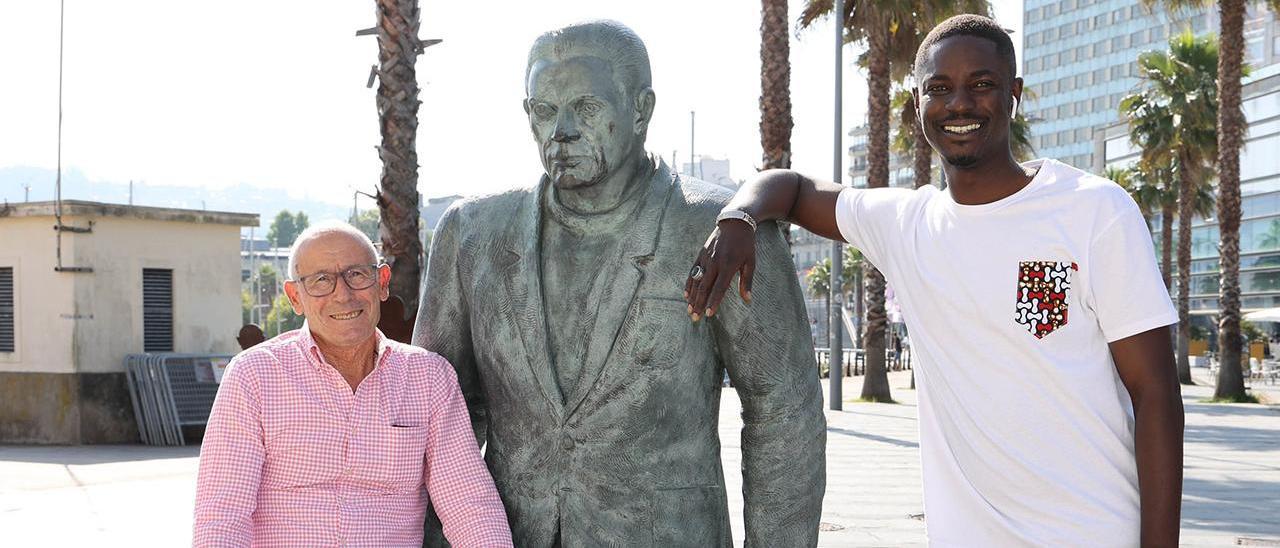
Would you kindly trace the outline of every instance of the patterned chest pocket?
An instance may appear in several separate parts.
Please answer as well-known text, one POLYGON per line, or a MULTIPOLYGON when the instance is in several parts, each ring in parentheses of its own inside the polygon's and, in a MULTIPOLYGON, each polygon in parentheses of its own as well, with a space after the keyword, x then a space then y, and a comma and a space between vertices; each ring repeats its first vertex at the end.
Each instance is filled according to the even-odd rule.
POLYGON ((1017 292, 1014 315, 1015 321, 1038 339, 1046 336, 1068 323, 1068 297, 1071 289, 1072 273, 1079 269, 1075 262, 1035 261, 1021 261, 1019 265, 1017 292))

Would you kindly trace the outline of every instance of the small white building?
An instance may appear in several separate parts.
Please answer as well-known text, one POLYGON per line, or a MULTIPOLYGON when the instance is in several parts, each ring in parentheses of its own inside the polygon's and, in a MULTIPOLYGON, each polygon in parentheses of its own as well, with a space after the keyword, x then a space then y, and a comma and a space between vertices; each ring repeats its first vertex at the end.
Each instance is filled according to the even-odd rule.
POLYGON ((0 205, 0 443, 118 443, 138 440, 123 364, 126 354, 146 352, 233 353, 239 350, 235 338, 241 323, 239 227, 259 225, 257 214, 146 207, 64 200, 62 206, 62 230, 57 230, 54 201, 0 205))

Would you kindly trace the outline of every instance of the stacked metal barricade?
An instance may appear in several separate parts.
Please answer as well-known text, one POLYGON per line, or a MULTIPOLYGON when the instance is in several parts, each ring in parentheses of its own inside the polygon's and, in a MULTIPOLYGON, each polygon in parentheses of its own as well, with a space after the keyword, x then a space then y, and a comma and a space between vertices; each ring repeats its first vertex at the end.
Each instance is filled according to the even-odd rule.
POLYGON ((150 445, 185 445, 184 426, 201 426, 206 424, 221 378, 221 372, 234 355, 230 354, 195 354, 154 353, 127 355, 125 365, 133 407, 142 441, 150 445))

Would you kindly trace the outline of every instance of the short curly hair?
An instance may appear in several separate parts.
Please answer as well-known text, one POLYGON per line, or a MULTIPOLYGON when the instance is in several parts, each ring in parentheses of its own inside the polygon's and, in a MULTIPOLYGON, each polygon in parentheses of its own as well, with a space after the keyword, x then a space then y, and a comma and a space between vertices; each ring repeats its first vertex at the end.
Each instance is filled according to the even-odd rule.
POLYGON ((1011 77, 1017 75, 1017 66, 1015 49, 1008 32, 992 19, 980 15, 970 14, 963 14, 949 18, 932 29, 922 42, 917 50, 912 73, 919 80, 919 70, 926 60, 930 48, 945 39, 957 36, 972 36, 989 40, 995 44, 997 53, 1007 62, 1011 77))

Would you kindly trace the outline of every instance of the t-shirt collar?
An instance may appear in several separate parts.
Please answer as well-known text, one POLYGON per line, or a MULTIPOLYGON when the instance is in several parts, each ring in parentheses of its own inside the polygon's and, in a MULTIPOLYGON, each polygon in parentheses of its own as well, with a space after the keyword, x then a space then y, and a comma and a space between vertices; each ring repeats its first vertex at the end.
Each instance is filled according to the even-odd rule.
POLYGON ((991 203, 975 205, 967 205, 956 202, 952 196, 949 188, 941 193, 944 197, 946 206, 953 211, 964 214, 972 214, 989 213, 1020 201, 1055 177, 1055 173, 1060 164, 1051 158, 1040 158, 1021 163, 1022 168, 1035 169, 1036 173, 1028 184, 1013 194, 991 203))

